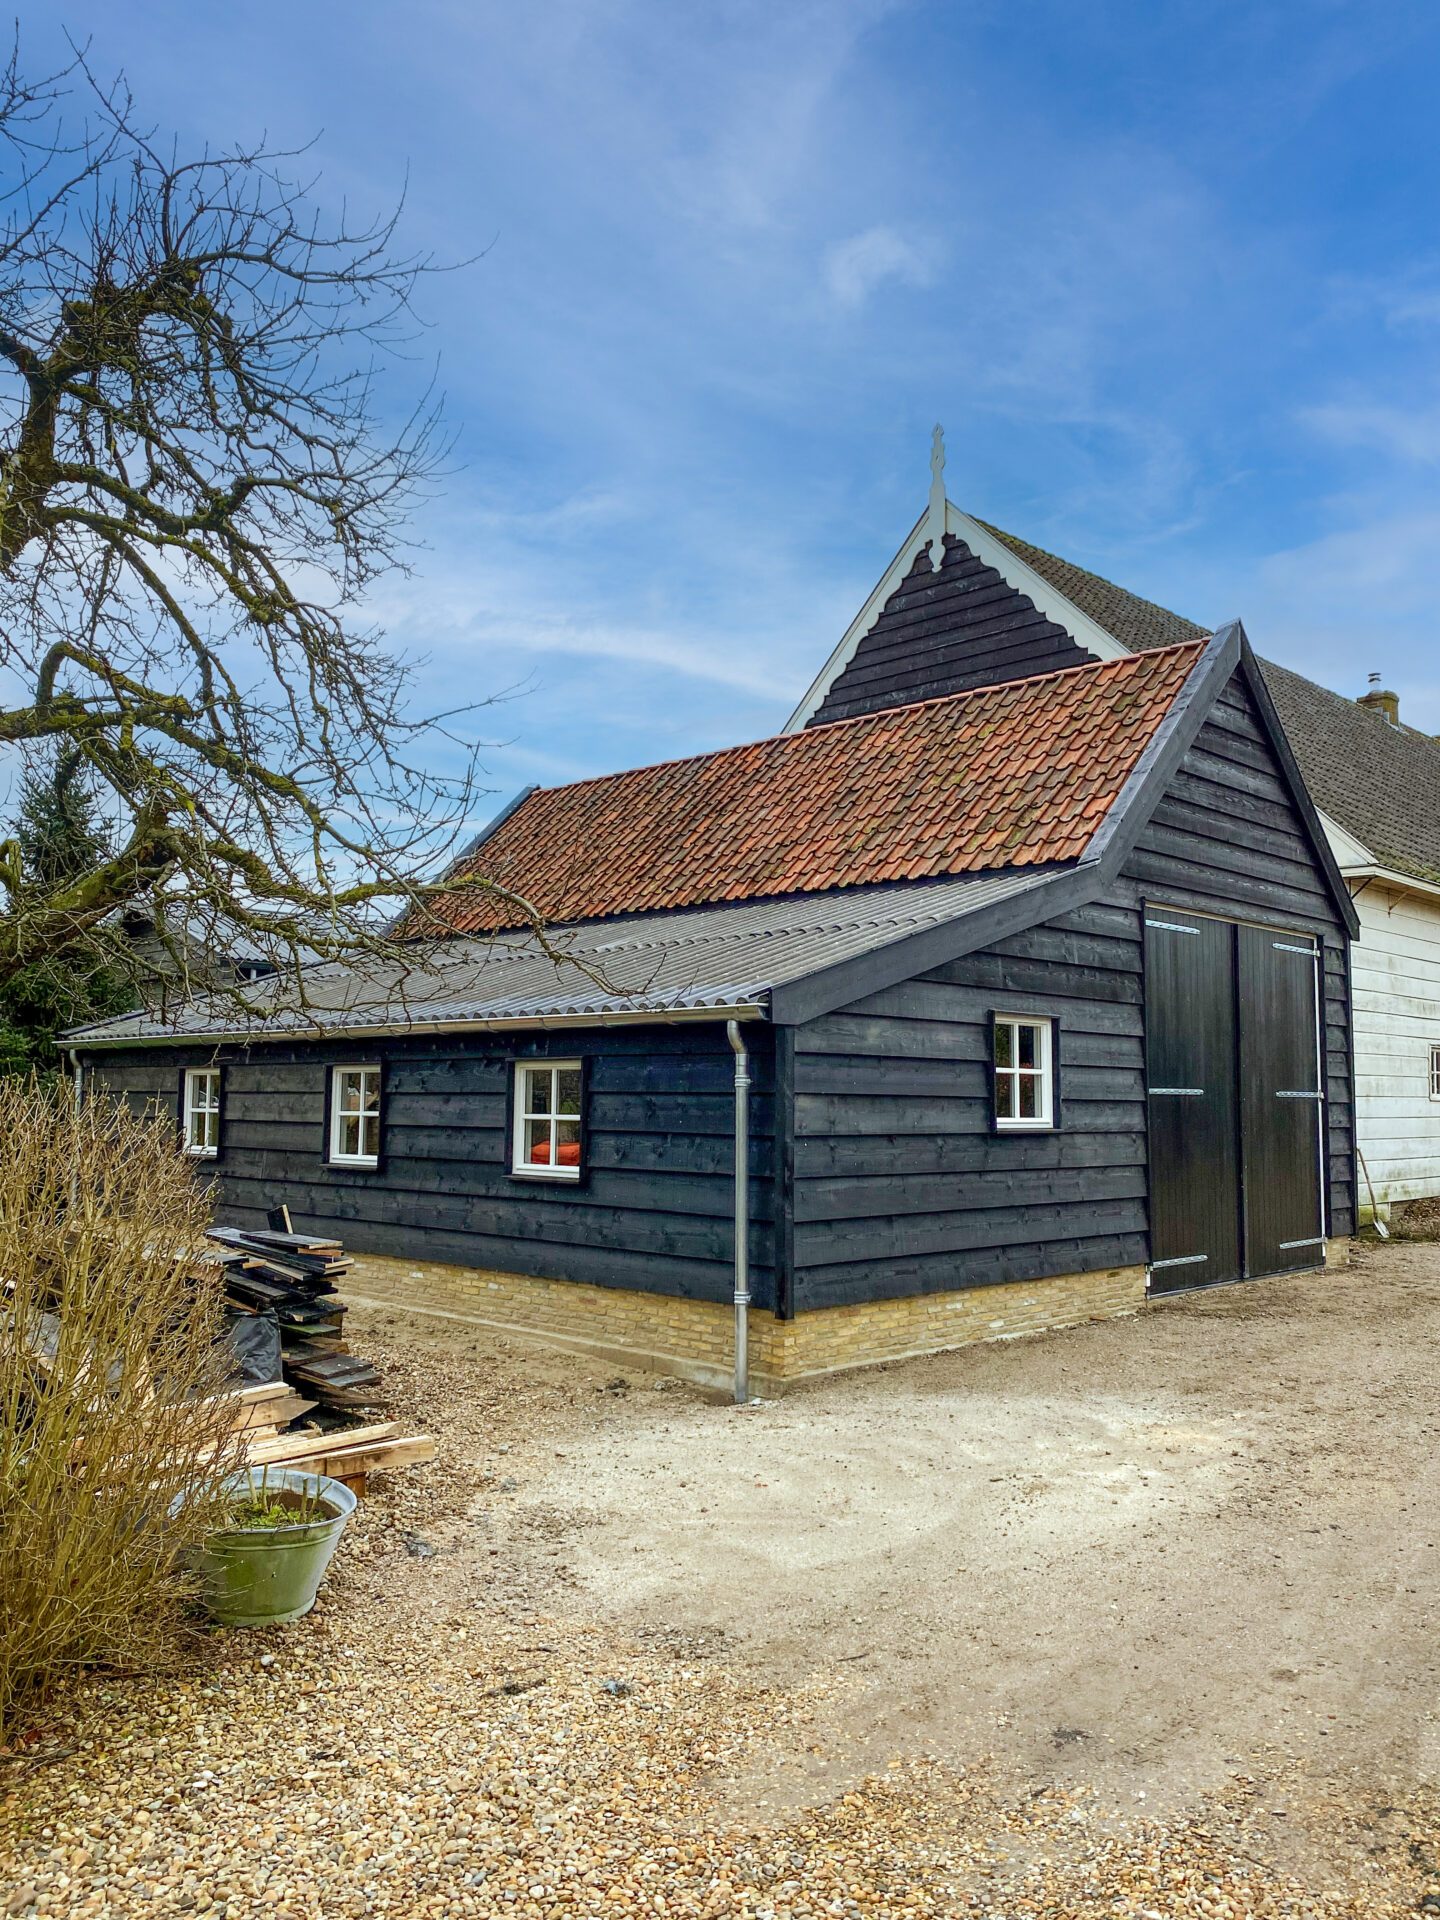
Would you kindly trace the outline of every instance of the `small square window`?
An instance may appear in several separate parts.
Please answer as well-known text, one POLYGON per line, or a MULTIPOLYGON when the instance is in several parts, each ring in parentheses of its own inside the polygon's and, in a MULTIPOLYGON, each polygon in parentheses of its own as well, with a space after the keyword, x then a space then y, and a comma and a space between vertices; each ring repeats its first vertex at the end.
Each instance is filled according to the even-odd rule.
POLYGON ((541 1063, 521 1062, 516 1067, 512 1172, 523 1176, 575 1181, 581 1174, 581 1128, 582 1070, 579 1060, 541 1063))
POLYGON ((220 1121, 221 1073, 219 1069, 186 1070, 184 1078, 184 1146, 186 1154, 196 1157, 217 1157, 219 1148, 220 1121))
POLYGON ((334 1067, 332 1077, 330 1159, 335 1164, 374 1167, 378 1165, 381 1121, 381 1072, 379 1067, 344 1067, 334 1067))
POLYGON ((1440 1046, 1431 1045, 1430 1052, 1429 1096, 1431 1100, 1440 1100, 1440 1046))
POLYGON ((994 1117, 997 1128, 1005 1130, 1053 1128, 1054 1118, 1052 1022, 1048 1019, 1031 1019, 995 1014, 994 1019, 994 1117))

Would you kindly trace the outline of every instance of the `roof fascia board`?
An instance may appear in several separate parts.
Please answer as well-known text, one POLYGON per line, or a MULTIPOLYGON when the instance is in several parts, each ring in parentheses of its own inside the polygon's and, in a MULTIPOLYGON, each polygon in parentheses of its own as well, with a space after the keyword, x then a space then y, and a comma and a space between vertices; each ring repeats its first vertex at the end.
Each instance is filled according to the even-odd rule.
POLYGON ((802 731, 824 700, 831 686, 853 657, 861 641, 875 623, 887 602, 907 575, 918 553, 928 540, 930 516, 928 507, 918 520, 847 630, 781 731, 784 736, 802 731))
POLYGON ((1359 937, 1359 919, 1341 869, 1312 800, 1258 664, 1242 629, 1240 671, 1268 734, 1284 779, 1328 888, 1351 939, 1359 937))
POLYGON ((772 989, 770 1015, 775 1026, 797 1026, 1086 903, 1104 882, 1097 868, 1076 867, 1043 873, 1026 889, 833 965, 821 971, 772 989))
POLYGON ((1082 856, 1082 864, 1103 863, 1113 872, 1128 856, 1218 698, 1240 663, 1244 642, 1243 628, 1238 620, 1225 623, 1212 636, 1082 856))
POLYGON ((997 570, 1010 585, 1028 596, 1041 614, 1066 631, 1079 644, 1104 662, 1129 657, 1131 651, 982 525, 947 500, 946 529, 961 538, 980 562, 997 570))
POLYGON ((1440 900, 1440 886, 1374 863, 1367 865, 1344 866, 1342 872, 1347 881, 1360 880, 1382 886, 1390 890, 1433 900, 1440 900))
MULTIPOLYGON (((1013 551, 946 498, 945 530, 960 537, 982 563, 995 569, 1013 587, 1027 595, 1041 614, 1066 630, 1077 643, 1103 661, 1125 658, 1131 652, 1013 551)), ((931 539, 931 516, 928 506, 781 731, 787 735, 804 729, 911 568, 918 553, 931 539)))
POLYGON ((1342 872, 1348 876, 1353 868, 1368 871, 1377 868, 1377 858, 1373 851, 1323 809, 1317 806, 1316 812, 1342 872))
POLYGON ((65 1047, 78 1052, 106 1051, 119 1048, 168 1047, 211 1044, 262 1046, 307 1042, 356 1040, 476 1032, 542 1031, 644 1024, 668 1025, 768 1019, 768 1011, 758 1000, 694 1009, 640 1010, 548 1015, 525 1015, 486 1019, 342 1026, 257 1034, 249 1030, 216 1030, 136 1036, 112 1035, 86 1038, 83 1034, 62 1036, 65 1047))
POLYGON ((532 783, 519 791, 473 838, 457 857, 457 861, 467 859, 482 847, 520 808, 539 787, 538 783, 532 783))

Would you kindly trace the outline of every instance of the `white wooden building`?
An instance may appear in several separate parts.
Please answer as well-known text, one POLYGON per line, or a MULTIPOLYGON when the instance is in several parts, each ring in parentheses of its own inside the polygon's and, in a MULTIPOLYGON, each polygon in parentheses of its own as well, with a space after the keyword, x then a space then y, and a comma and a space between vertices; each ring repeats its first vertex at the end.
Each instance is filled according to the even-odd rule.
POLYGON ((1352 947, 1358 1190, 1361 1223, 1376 1213, 1387 1221, 1406 1202, 1440 1196, 1440 741, 1400 723, 1395 695, 1374 692, 1352 702, 1283 668, 1265 664, 1266 678, 1362 923, 1359 940, 1352 947))

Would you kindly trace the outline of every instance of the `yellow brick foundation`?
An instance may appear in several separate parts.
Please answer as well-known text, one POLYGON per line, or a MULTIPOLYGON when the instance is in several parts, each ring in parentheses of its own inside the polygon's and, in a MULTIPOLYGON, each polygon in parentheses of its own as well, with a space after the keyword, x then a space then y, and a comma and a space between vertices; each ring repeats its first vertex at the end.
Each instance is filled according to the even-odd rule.
MULTIPOLYGON (((619 1365, 638 1366, 721 1388, 733 1379, 733 1312, 730 1306, 475 1269, 358 1256, 343 1292, 355 1305, 390 1307, 488 1328, 619 1365)), ((1129 1267, 818 1310, 785 1322, 752 1308, 749 1333, 752 1389, 759 1396, 775 1394, 797 1381, 855 1367, 951 1349, 969 1343, 1057 1329, 1138 1310, 1145 1298, 1145 1269, 1129 1267)))

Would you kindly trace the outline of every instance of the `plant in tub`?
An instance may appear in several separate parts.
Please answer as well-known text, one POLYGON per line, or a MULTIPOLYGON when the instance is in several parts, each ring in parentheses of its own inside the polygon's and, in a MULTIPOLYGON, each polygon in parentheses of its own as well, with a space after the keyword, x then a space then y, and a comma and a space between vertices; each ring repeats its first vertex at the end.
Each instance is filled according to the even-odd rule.
POLYGON ((202 1562, 206 1604, 217 1622, 234 1627, 282 1624, 309 1612, 342 1532, 357 1504, 355 1495, 339 1481, 295 1469, 255 1467, 233 1476, 226 1484, 231 1502, 227 1522, 208 1538, 202 1562))

